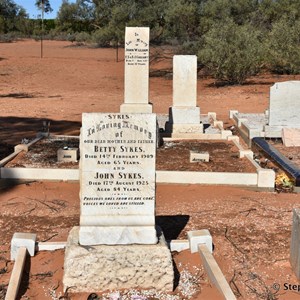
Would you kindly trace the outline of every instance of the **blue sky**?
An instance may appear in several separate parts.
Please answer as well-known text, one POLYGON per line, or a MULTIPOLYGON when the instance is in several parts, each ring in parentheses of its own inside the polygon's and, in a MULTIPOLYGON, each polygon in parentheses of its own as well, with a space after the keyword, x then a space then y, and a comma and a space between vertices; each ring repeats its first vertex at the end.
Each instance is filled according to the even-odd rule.
MULTIPOLYGON (((26 10, 29 15, 30 18, 37 18, 37 14, 38 15, 42 13, 36 8, 35 3, 37 1, 33 0, 13 0, 15 3, 21 6, 26 10)), ((51 13, 45 14, 45 16, 44 17, 48 19, 56 18, 57 13, 62 3, 62 0, 50 0, 51 8, 52 6, 53 12, 51 13)), ((75 2, 75 0, 69 0, 70 3, 75 2)))

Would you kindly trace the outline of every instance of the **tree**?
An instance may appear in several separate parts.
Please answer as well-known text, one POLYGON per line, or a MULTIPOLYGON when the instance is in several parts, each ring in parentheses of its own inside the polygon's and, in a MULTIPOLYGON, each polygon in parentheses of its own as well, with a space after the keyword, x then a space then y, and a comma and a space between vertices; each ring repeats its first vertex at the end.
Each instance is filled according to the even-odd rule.
POLYGON ((277 73, 294 74, 300 74, 300 20, 294 20, 288 17, 284 17, 278 21, 273 23, 271 33, 270 31, 268 42, 268 59, 271 70, 277 73))
POLYGON ((91 32, 95 27, 95 9, 94 5, 91 1, 87 0, 77 0, 76 3, 71 3, 67 0, 63 0, 62 4, 58 12, 57 18, 57 22, 59 29, 63 31, 74 32, 79 32, 84 31, 91 32))
POLYGON ((53 10, 50 4, 49 0, 36 0, 35 6, 36 4, 37 8, 43 12, 47 13, 51 13, 53 10))
POLYGON ((28 16, 26 13, 25 9, 15 3, 14 1, 10 0, 0 0, 0 33, 7 33, 11 31, 18 31, 22 30, 22 21, 24 21, 28 16))
POLYGON ((167 34, 168 38, 172 39, 176 38, 180 42, 188 41, 193 41, 199 37, 199 8, 198 1, 174 0, 171 4, 166 7, 166 17, 165 17, 167 25, 167 34))
POLYGON ((165 11, 169 1, 153 0, 129 0, 125 1, 121 0, 93 0, 95 7, 95 24, 98 29, 95 33, 95 37, 99 42, 100 45, 107 45, 112 43, 115 44, 120 42, 123 43, 124 38, 125 26, 150 26, 151 38, 152 41, 159 41, 163 32, 165 24, 165 11))
POLYGON ((215 24, 211 28, 204 36, 204 46, 198 53, 199 60, 210 70, 212 74, 217 80, 241 84, 250 76, 256 74, 260 69, 265 53, 265 47, 262 41, 261 33, 248 24, 242 25, 238 25, 230 19, 226 19, 221 22, 215 24))

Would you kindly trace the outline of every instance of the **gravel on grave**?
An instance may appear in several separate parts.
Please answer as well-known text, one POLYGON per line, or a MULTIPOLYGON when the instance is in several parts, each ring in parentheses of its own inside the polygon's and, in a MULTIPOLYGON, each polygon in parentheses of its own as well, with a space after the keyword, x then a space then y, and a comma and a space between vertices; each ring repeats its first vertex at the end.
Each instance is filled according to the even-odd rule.
MULTIPOLYGON (((156 158, 156 170, 184 171, 194 171, 217 172, 255 172, 255 169, 248 159, 244 158, 239 158, 239 151, 233 143, 226 141, 178 141, 174 142, 165 142, 163 146, 157 149, 156 158), (209 162, 200 162, 190 163, 190 150, 202 152, 208 152, 210 156, 209 162)), ((43 168, 78 168, 78 162, 57 162, 57 149, 65 147, 79 147, 79 139, 43 139, 31 147, 27 153, 23 152, 7 164, 6 167, 43 168)))

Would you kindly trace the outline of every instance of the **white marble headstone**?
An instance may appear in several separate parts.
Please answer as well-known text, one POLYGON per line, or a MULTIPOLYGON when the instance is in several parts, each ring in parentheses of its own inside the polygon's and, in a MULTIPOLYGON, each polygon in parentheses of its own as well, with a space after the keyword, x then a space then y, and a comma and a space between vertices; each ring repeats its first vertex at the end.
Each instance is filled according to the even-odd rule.
POLYGON ((203 126, 200 122, 200 109, 197 105, 197 56, 193 55, 175 55, 173 58, 173 104, 169 112, 169 122, 171 125, 172 137, 182 137, 187 134, 195 134, 203 132, 203 126))
POLYGON ((152 113, 152 105, 149 104, 149 38, 150 32, 148 27, 126 27, 125 32, 125 68, 124 91, 124 104, 121 105, 120 112, 145 113, 152 113))
POLYGON ((129 114, 83 113, 82 118, 82 124, 80 142, 80 151, 81 155, 80 166, 80 195, 81 207, 79 241, 81 245, 112 244, 155 244, 157 240, 155 225, 155 168, 156 146, 156 114, 129 114))
POLYGON ((284 126, 293 128, 294 127, 300 127, 300 81, 288 81, 284 82, 276 83, 271 87, 270 92, 269 117, 269 126, 284 126))
POLYGON ((181 106, 185 107, 187 106, 192 107, 196 107, 197 103, 197 56, 193 55, 175 55, 173 58, 173 106, 181 106))

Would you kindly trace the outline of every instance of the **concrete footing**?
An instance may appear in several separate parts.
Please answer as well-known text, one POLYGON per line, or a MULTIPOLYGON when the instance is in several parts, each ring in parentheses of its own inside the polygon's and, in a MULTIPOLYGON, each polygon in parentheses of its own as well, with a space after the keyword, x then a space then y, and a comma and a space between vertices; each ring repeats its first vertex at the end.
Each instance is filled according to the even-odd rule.
POLYGON ((224 299, 229 300, 236 300, 236 298, 231 289, 218 265, 213 256, 205 244, 200 244, 198 247, 199 253, 205 269, 209 277, 211 282, 216 286, 219 291, 224 297, 224 299))
POLYGON ((81 246, 78 241, 79 235, 79 227, 74 227, 71 231, 69 235, 65 252, 64 275, 63 280, 64 290, 75 292, 92 292, 103 291, 113 289, 128 289, 132 288, 151 289, 168 292, 173 291, 173 286, 174 274, 171 254, 163 235, 161 233, 158 244, 153 245, 113 245, 81 246))

